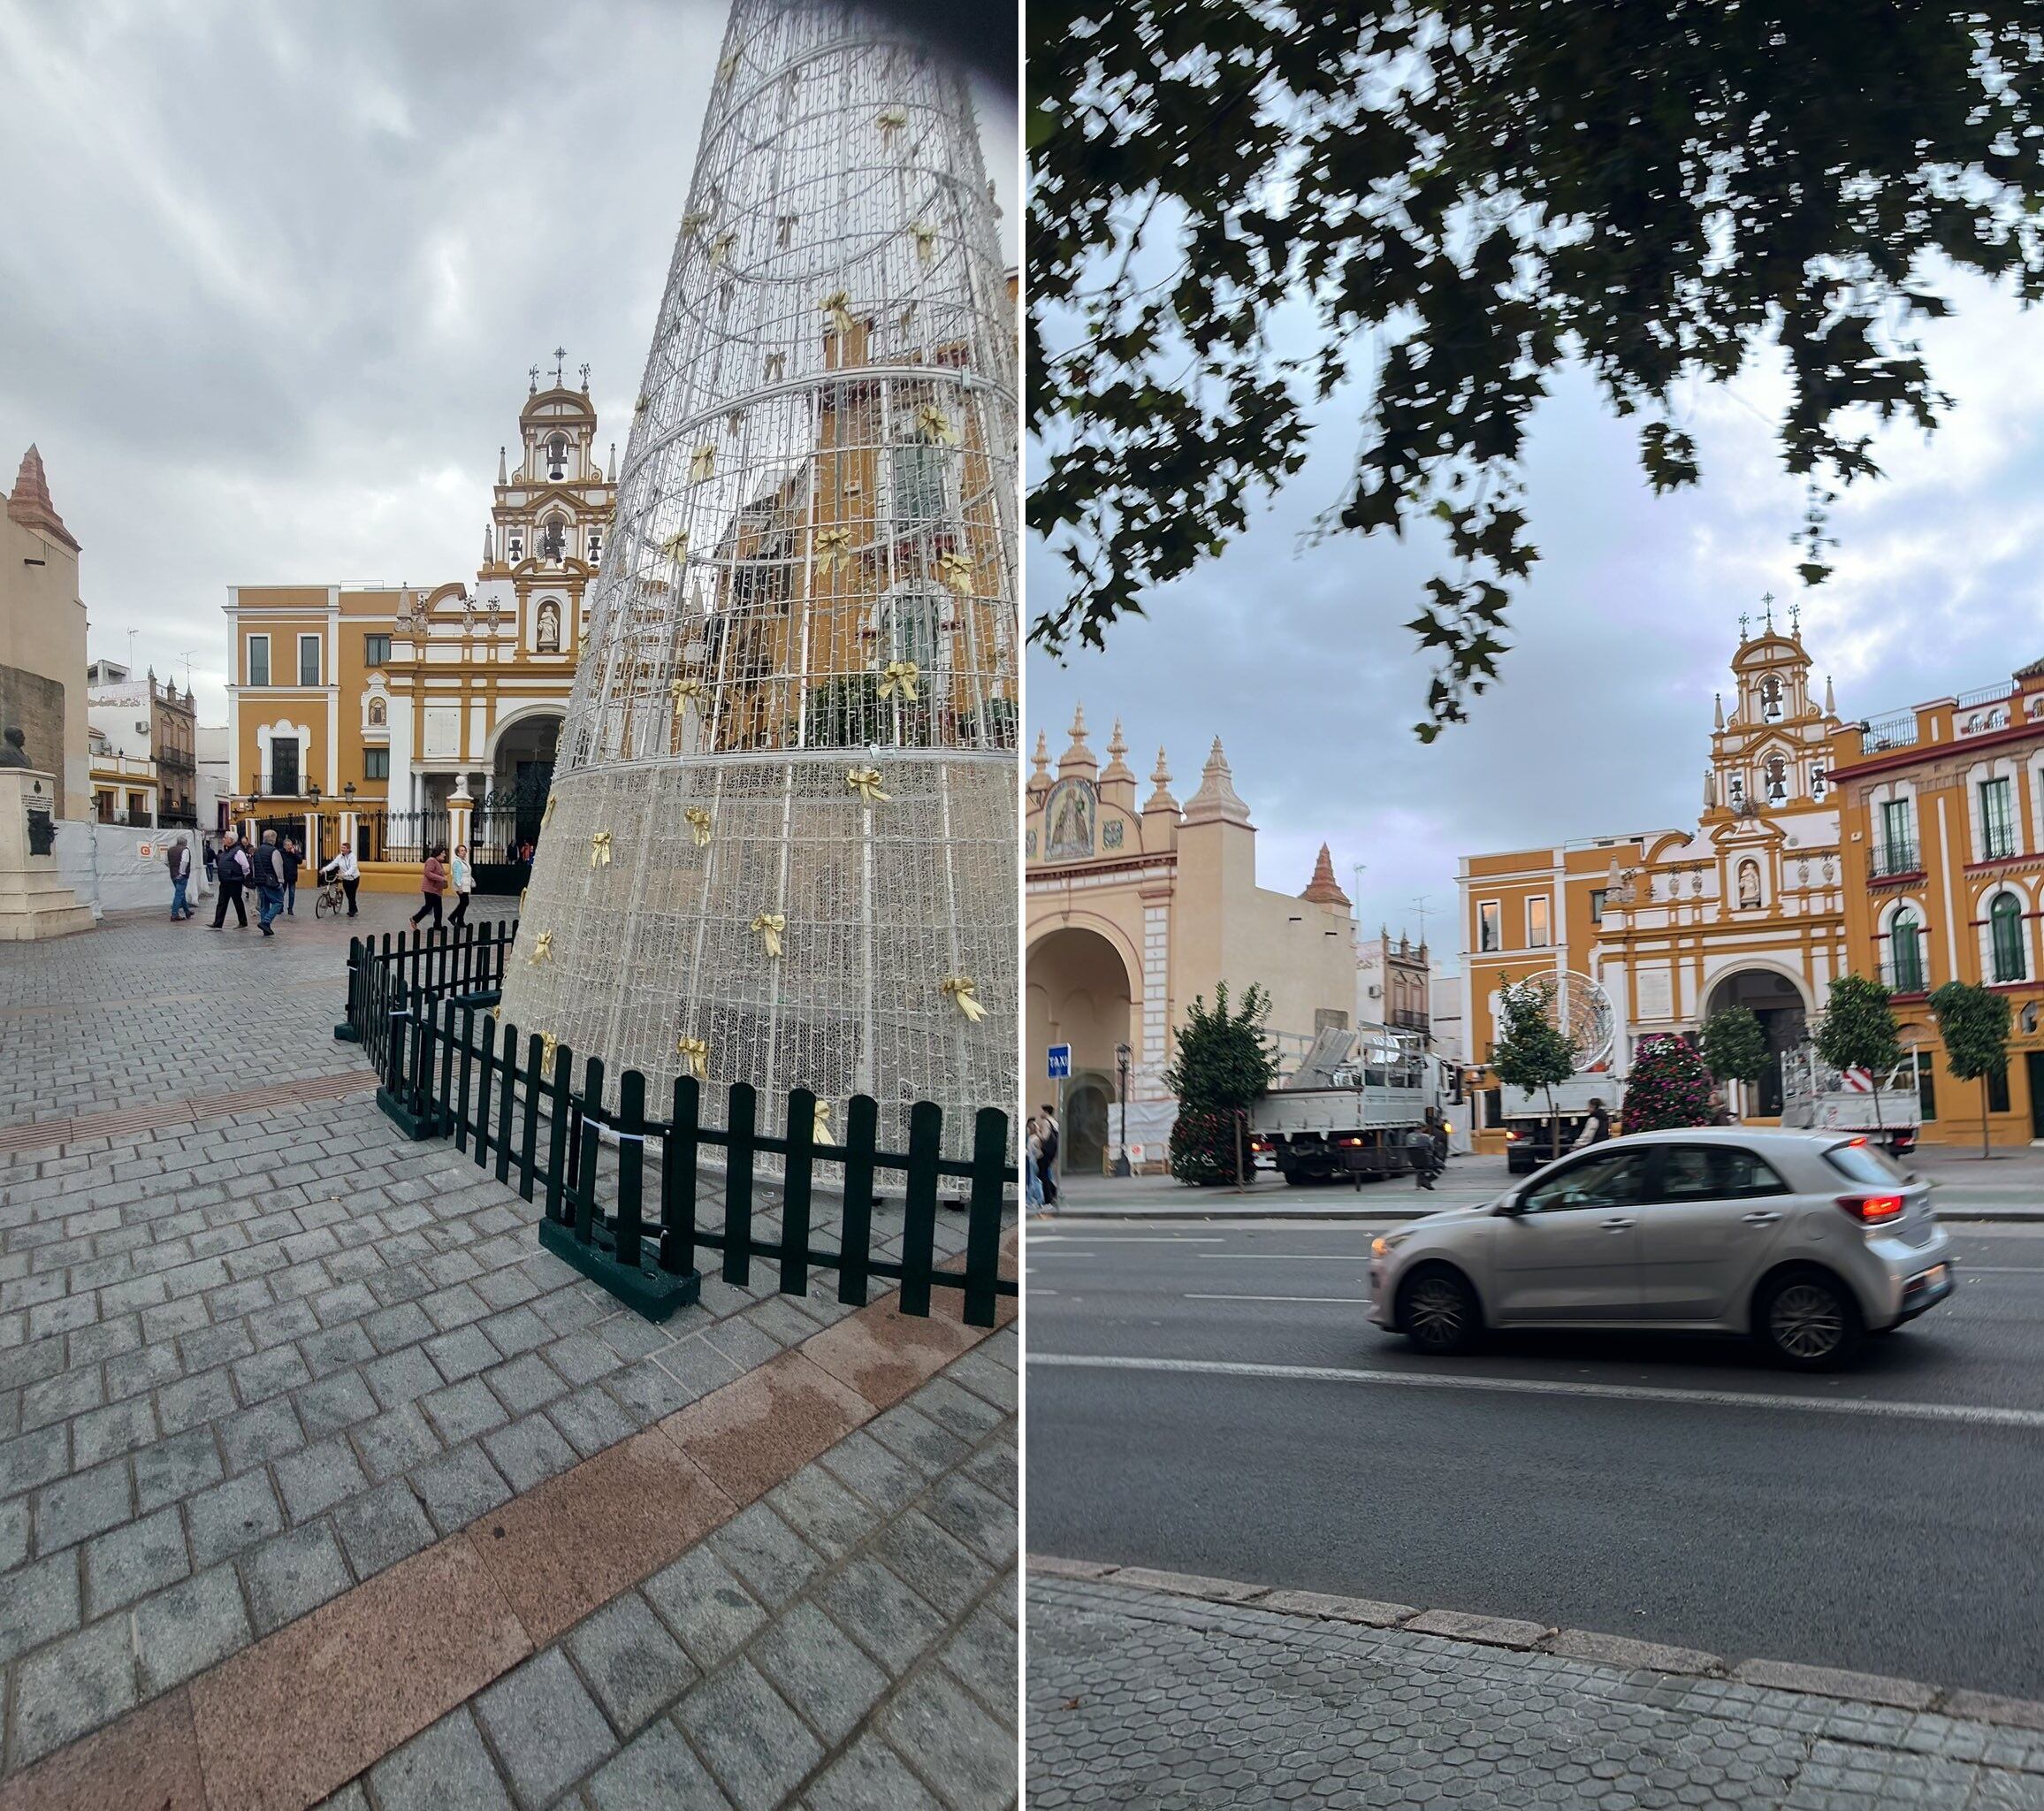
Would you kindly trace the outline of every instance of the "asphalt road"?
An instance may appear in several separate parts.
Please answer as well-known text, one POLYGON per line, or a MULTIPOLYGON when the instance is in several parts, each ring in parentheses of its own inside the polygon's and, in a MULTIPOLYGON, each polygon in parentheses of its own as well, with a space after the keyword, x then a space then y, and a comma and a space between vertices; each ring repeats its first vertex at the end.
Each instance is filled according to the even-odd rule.
POLYGON ((1033 1551, 1516 1617, 1707 1649, 1732 1659, 1765 1656, 2044 1699, 2044 1228, 1955 1228, 1962 1279, 1955 1296, 1895 1335, 1870 1342, 1852 1372, 1815 1378, 1773 1370, 1743 1345, 1665 1336, 1544 1334, 1501 1338, 1466 1360, 1425 1359, 1366 1322, 1368 1228, 1351 1223, 1034 1222, 1027 1230, 1027 1541, 1033 1551))

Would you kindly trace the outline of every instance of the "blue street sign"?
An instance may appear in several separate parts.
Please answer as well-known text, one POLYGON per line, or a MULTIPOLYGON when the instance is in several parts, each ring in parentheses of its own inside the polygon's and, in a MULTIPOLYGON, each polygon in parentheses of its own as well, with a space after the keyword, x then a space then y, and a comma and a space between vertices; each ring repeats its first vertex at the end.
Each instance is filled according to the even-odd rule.
POLYGON ((1053 1080, 1069 1079, 1071 1073, 1071 1048, 1069 1044, 1057 1044, 1049 1047, 1048 1078, 1053 1080))

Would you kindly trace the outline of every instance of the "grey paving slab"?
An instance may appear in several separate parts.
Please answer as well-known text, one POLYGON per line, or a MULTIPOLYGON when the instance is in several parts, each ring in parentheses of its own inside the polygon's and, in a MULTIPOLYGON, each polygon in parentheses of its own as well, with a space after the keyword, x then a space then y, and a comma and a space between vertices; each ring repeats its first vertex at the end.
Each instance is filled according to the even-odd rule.
POLYGON ((256 1635, 266 1634, 307 1613, 347 1589, 354 1582, 332 1527, 323 1523, 295 1529, 246 1554, 239 1562, 256 1635))
POLYGON ((514 1802, 466 1706, 439 1720, 375 1767, 367 1777, 382 1811, 509 1811, 514 1802))
POLYGON ((558 1648, 550 1649, 522 1665, 477 1698, 474 1710, 503 1767, 517 1802, 527 1808, 548 1805, 566 1786, 591 1770, 616 1750, 614 1731, 558 1648))
POLYGON ((645 1601, 636 1593, 626 1593, 589 1617, 566 1638, 564 1645, 579 1674, 617 1731, 629 1735, 678 1697, 698 1676, 698 1669, 645 1601))

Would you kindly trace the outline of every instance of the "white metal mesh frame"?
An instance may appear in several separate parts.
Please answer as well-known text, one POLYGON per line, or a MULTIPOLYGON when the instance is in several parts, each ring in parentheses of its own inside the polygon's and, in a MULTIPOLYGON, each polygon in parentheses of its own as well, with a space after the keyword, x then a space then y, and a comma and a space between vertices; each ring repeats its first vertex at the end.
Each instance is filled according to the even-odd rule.
POLYGON ((974 124, 960 76, 875 21, 839 6, 736 0, 623 467, 501 1011, 508 1021, 647 1075, 656 1112, 676 1074, 701 1067, 707 1112, 721 1118, 734 1081, 761 1089, 763 1120, 799 1085, 827 1104, 834 1138, 855 1092, 881 1100, 884 1142, 905 1137, 907 1106, 926 1098, 946 1107, 946 1154, 970 1154, 972 1110, 1017 1097, 1018 486, 1015 329, 974 124))

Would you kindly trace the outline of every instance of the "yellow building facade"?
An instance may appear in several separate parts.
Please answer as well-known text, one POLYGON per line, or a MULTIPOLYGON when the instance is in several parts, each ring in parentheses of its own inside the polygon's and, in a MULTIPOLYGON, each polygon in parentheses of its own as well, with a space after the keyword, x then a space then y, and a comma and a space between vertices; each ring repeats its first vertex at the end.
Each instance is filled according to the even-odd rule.
POLYGON ((1128 1142, 1143 1145, 1148 1164, 1161 1162, 1175 1106, 1163 1079, 1188 1005, 1224 982, 1236 1003, 1255 984, 1273 1001, 1267 1023, 1283 1054, 1297 1054, 1320 1028, 1348 1026, 1356 992, 1354 921, 1324 847, 1317 871, 1300 895, 1277 892, 1256 884, 1255 830, 1217 738, 1193 796, 1180 806, 1162 749, 1143 799, 1117 722, 1102 766, 1088 745, 1082 710, 1054 771, 1046 737, 1040 735, 1027 789, 1025 829, 1026 926, 1025 1095, 1033 1104, 1057 1092, 1047 1075, 1049 1048, 1071 1046, 1071 1076, 1064 1085, 1064 1162, 1073 1173, 1094 1169, 1120 1137, 1118 1047, 1128 1046, 1128 1142))
POLYGON ((297 824, 320 860, 349 842, 365 861, 365 883, 410 890, 425 849, 436 841, 474 843, 479 863, 515 861, 520 844, 537 837, 587 614, 587 592, 599 567, 615 498, 615 447, 606 466, 597 452, 598 423, 583 367, 580 390, 565 385, 560 367, 544 390, 536 369, 519 422, 519 462, 502 449, 475 581, 413 586, 243 585, 230 590, 229 740, 234 818, 245 824, 297 824))
POLYGON ((1837 731, 1833 754, 1850 883, 1846 898, 1846 936, 1855 971, 1880 977, 1891 990, 1905 1042, 1915 1048, 1926 1142, 1979 1144, 1984 1115, 1990 1142, 2009 1147, 2044 1141, 2044 661, 2002 683, 1837 731), (2009 997, 2012 1019, 2009 1064, 2000 1077, 1961 1082, 1949 1074, 1927 996, 1950 980, 1987 986, 2009 997))
MULTIPOLYGON (((1840 726, 1828 680, 1820 703, 1812 696, 1811 662, 1796 629, 1777 633, 1771 618, 1758 635, 1743 635, 1731 661, 1732 692, 1719 696, 1703 784, 1703 810, 1694 827, 1629 833, 1462 860, 1457 879, 1463 936, 1463 1062, 1483 1066, 1496 1037, 1499 989, 1537 974, 1578 973, 1600 985, 1611 1002, 1615 1036, 1608 1066, 1615 1081, 1628 1071, 1632 1049, 1643 1035, 1696 1035, 1711 1014, 1736 1004, 1754 1010, 1774 1052, 1793 1048, 1848 965, 1846 906, 1850 890, 1841 848, 1840 802, 1834 768, 1840 726)), ((1495 1087, 1480 1083, 1474 1141, 1478 1150, 1503 1149, 1495 1087)), ((1781 1098, 1776 1071, 1740 1102, 1750 1119, 1776 1117, 1781 1098)))

